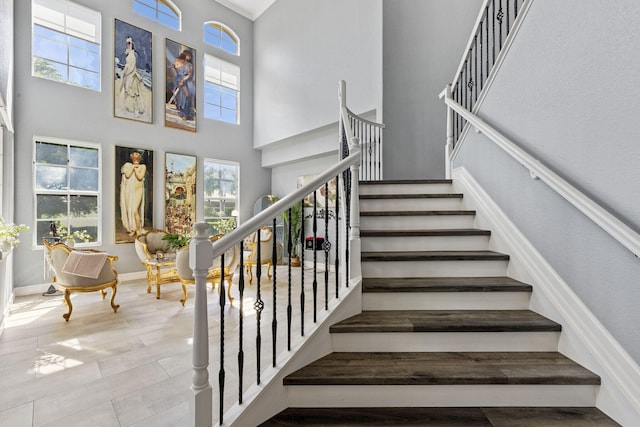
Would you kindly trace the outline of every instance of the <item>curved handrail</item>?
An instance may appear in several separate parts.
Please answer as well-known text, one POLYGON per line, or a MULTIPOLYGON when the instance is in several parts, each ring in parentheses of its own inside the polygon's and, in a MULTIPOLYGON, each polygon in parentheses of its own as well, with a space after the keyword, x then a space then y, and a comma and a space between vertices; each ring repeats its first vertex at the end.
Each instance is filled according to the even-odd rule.
POLYGON ((534 178, 540 179, 628 249, 637 257, 640 257, 640 234, 635 231, 590 198, 514 143, 490 125, 455 101, 452 96, 448 86, 440 95, 448 107, 464 118, 472 126, 484 134, 517 161, 527 168, 534 178))

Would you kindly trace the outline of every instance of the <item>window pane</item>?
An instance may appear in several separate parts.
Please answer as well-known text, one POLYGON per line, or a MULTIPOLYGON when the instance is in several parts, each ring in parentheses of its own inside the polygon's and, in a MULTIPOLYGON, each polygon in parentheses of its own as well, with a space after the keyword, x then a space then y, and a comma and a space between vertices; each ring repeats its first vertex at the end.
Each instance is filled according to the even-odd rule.
POLYGON ((37 219, 53 219, 63 217, 67 217, 68 212, 67 197, 66 195, 37 195, 36 199, 37 203, 37 207, 36 211, 37 219))
POLYGON ((99 53, 94 51, 72 46, 69 51, 69 64, 72 66, 95 72, 99 72, 100 64, 99 57, 99 53))
POLYGON ((222 121, 224 121, 230 123, 236 123, 236 112, 231 110, 222 109, 221 114, 222 112, 222 121))
POLYGON ((72 196, 70 199, 70 213, 72 217, 79 218, 97 218, 98 208, 98 200, 97 196, 72 196))
POLYGON ((157 0, 134 0, 134 7, 135 5, 135 4, 140 3, 141 5, 145 5, 149 7, 154 9, 156 8, 157 0))
POLYGON ((156 13, 155 8, 151 8, 136 2, 133 8, 134 12, 153 20, 156 20, 156 13))
POLYGON ((67 165, 67 146, 65 145, 55 144, 43 142, 36 142, 36 163, 41 163, 61 165, 67 165))
POLYGON ((233 96, 225 95, 223 96, 222 97, 222 107, 236 111, 236 99, 235 95, 233 96))
POLYGON ((70 168, 70 174, 71 182, 70 184, 71 190, 82 191, 98 191, 98 170, 94 169, 80 169, 70 168))
POLYGON ((61 82, 66 82, 68 74, 67 73, 67 67, 66 65, 34 57, 33 72, 33 76, 61 82))
POLYGON ((98 162, 99 150, 91 148, 81 147, 72 146, 70 149, 70 156, 69 165, 72 166, 93 167, 96 168, 98 167, 98 162))
POLYGON ((69 73, 69 82, 82 87, 89 88, 94 90, 99 91, 100 88, 99 75, 95 73, 88 71, 75 68, 70 68, 69 73))
POLYGON ((67 167, 57 167, 53 166, 37 165, 36 168, 36 189, 43 190, 67 190, 67 167))
POLYGON ((56 41, 38 37, 33 40, 34 44, 33 49, 35 57, 36 56, 58 62, 65 63, 67 62, 67 46, 66 41, 56 41))
POLYGON ((158 22, 159 22, 171 28, 175 29, 179 29, 179 20, 174 16, 170 16, 159 12, 158 17, 158 22))
POLYGON ((209 104, 205 104, 205 108, 204 115, 207 118, 215 119, 216 120, 220 120, 221 118, 220 108, 216 106, 209 104))

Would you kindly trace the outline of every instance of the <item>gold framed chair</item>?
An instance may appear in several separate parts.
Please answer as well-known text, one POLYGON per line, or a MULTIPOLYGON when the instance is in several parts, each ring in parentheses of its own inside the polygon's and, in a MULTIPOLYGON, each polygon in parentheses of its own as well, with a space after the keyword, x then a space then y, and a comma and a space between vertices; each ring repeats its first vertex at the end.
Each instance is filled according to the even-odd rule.
POLYGON ((169 248, 168 242, 162 239, 168 233, 163 230, 155 229, 151 229, 145 233, 137 236, 134 242, 136 253, 142 264, 146 268, 147 288, 147 293, 151 293, 152 286, 156 285, 156 298, 160 300, 160 285, 168 283, 176 282, 179 280, 175 266, 176 264, 175 257, 176 255, 175 250, 169 248))
POLYGON ((245 251, 243 262, 246 273, 249 277, 249 283, 252 284, 253 274, 253 267, 260 268, 264 265, 267 265, 267 278, 271 280, 271 269, 273 265, 273 241, 274 235, 270 227, 264 226, 258 231, 254 232, 248 240, 248 251, 245 251), (260 265, 258 266, 257 260, 258 244, 260 245, 260 265))
POLYGON ((68 312, 62 315, 65 320, 69 321, 73 308, 70 295, 73 292, 91 292, 100 291, 103 299, 106 297, 106 288, 112 288, 110 304, 115 314, 120 306, 115 303, 115 297, 117 292, 118 274, 113 264, 118 258, 117 256, 109 255, 102 251, 88 249, 74 250, 62 243, 51 244, 46 240, 42 240, 47 252, 47 261, 54 272, 56 286, 64 292, 64 301, 68 308, 68 312), (76 269, 76 273, 70 273, 74 267, 68 262, 73 253, 76 269), (82 262, 89 264, 83 273, 78 267, 82 262), (104 254, 104 257, 97 254, 104 254), (86 261, 81 261, 82 257, 86 261), (92 271, 87 273, 88 269, 92 271))
MULTIPOLYGON (((228 283, 227 290, 227 296, 231 305, 234 299, 231 295, 232 280, 235 272, 239 264, 239 254, 238 245, 235 245, 224 253, 225 257, 224 272, 221 270, 221 261, 220 257, 216 257, 213 261, 207 277, 207 282, 212 284, 212 292, 222 279, 228 283), (224 279, 221 278, 224 273, 224 279)), ((187 285, 195 284, 195 280, 193 276, 193 272, 189 265, 189 256, 190 248, 187 246, 178 250, 176 254, 176 267, 178 276, 182 285, 184 296, 180 301, 184 307, 187 298, 187 285)), ((210 237, 212 243, 222 237, 222 234, 210 237)), ((223 291, 220 287, 219 291, 223 291)))

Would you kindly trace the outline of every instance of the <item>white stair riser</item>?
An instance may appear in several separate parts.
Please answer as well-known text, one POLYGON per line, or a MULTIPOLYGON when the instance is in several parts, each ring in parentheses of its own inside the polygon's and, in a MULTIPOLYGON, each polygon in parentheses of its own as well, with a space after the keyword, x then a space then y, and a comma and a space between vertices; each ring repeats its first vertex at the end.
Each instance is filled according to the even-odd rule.
POLYGON ((367 385, 357 386, 337 385, 321 385, 317 386, 286 386, 288 398, 289 407, 468 407, 487 406, 491 407, 508 406, 594 406, 597 387, 590 385, 424 385, 396 386, 392 385, 380 386, 367 385))
POLYGON ((362 251, 437 251, 460 250, 487 250, 489 245, 489 236, 404 236, 382 237, 371 237, 367 236, 361 238, 361 243, 362 251))
POLYGON ((362 298, 363 310, 492 310, 524 310, 529 309, 530 292, 426 292, 422 293, 410 292, 380 292, 370 293, 364 292, 362 298))
POLYGON ((454 191, 450 183, 435 183, 433 184, 377 184, 359 185, 359 193, 368 195, 375 194, 433 194, 450 193, 454 191))
POLYGON ((473 228, 475 219, 473 215, 436 215, 412 216, 360 216, 360 223, 361 229, 372 230, 404 230, 427 229, 443 229, 466 228, 473 228))
POLYGON ((482 277, 505 276, 507 269, 507 261, 406 261, 362 262, 362 273, 363 277, 471 277, 475 276, 482 277))
POLYGON ((332 343, 332 350, 336 352, 456 352, 497 351, 503 352, 518 351, 557 351, 560 332, 419 332, 398 332, 388 333, 382 332, 378 333, 331 333, 332 343))
POLYGON ((462 202, 460 198, 435 198, 431 199, 411 198, 405 199, 380 199, 372 200, 370 199, 360 200, 360 212, 370 212, 410 210, 455 210, 462 209, 462 202))

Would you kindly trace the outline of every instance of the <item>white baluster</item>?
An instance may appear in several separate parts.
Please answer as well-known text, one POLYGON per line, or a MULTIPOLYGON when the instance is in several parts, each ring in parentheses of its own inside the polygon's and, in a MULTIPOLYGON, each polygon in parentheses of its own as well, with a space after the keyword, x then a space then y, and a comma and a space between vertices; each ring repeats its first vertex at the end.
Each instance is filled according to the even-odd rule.
MULTIPOLYGON (((357 277, 361 276, 360 258, 361 254, 360 227, 359 194, 359 162, 350 167, 351 173, 351 196, 350 207, 351 211, 350 218, 350 258, 348 261, 350 264, 350 273, 351 277, 357 277)), ((359 138, 353 137, 350 141, 350 150, 351 154, 360 156, 360 143, 359 138)))
POLYGON ((190 402, 190 425, 197 427, 210 427, 212 423, 212 389, 209 383, 208 367, 209 363, 208 322, 206 284, 206 278, 213 259, 213 248, 206 234, 209 225, 205 223, 198 223, 194 226, 196 233, 190 245, 189 262, 195 281, 194 318, 193 349, 192 366, 193 364, 192 387, 193 392, 190 402))
MULTIPOLYGON (((447 105, 447 118, 446 124, 447 128, 446 133, 445 158, 445 176, 447 179, 451 179, 452 173, 452 162, 451 158, 453 147, 453 110, 447 105)), ((445 98, 450 99, 452 95, 451 92, 451 84, 448 84, 445 89, 445 98)))

